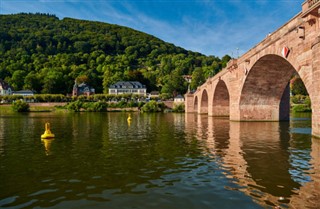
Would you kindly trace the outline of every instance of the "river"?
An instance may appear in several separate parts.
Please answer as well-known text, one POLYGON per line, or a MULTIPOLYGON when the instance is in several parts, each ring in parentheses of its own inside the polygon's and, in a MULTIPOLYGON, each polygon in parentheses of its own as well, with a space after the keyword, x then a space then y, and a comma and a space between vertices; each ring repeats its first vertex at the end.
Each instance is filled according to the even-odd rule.
POLYGON ((290 122, 233 122, 225 118, 215 118, 204 115, 164 113, 151 114, 131 113, 131 122, 127 121, 128 113, 109 113, 44 113, 4 114, 0 115, 0 208, 142 208, 183 208, 240 209, 271 208, 320 208, 320 140, 311 137, 311 123, 310 114, 292 115, 290 122), (52 132, 57 136, 52 140, 41 140, 40 136, 44 131, 45 122, 50 122, 52 132))

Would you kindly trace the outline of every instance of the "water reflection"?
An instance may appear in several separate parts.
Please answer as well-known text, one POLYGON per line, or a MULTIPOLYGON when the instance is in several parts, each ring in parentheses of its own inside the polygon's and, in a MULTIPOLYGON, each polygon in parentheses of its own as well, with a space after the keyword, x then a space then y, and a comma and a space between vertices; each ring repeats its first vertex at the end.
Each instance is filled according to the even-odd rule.
POLYGON ((310 137, 310 119, 293 120, 289 123, 247 123, 231 122, 226 118, 215 118, 204 115, 188 114, 149 114, 131 113, 131 125, 128 124, 126 113, 96 113, 56 114, 41 114, 15 115, 0 117, 0 157, 0 208, 37 208, 41 207, 58 208, 155 208, 271 208, 277 206, 285 208, 320 208, 317 202, 320 192, 319 165, 320 141, 310 137), (55 141, 42 141, 38 138, 43 131, 43 124, 49 120, 53 131, 56 135, 55 141))
POLYGON ((51 155, 52 154, 51 149, 51 145, 54 139, 41 139, 42 142, 44 146, 46 155, 51 155))
POLYGON ((198 139, 203 142, 204 146, 205 152, 210 152, 212 157, 217 161, 221 158, 221 165, 225 171, 226 176, 233 182, 237 183, 240 187, 228 188, 239 190, 250 196, 257 202, 265 207, 320 208, 316 198, 320 198, 319 169, 319 139, 313 139, 311 144, 311 138, 310 119, 306 118, 294 119, 290 123, 286 122, 272 122, 268 123, 264 122, 231 122, 227 119, 208 117, 209 116, 186 114, 186 131, 196 127, 195 131, 198 139))

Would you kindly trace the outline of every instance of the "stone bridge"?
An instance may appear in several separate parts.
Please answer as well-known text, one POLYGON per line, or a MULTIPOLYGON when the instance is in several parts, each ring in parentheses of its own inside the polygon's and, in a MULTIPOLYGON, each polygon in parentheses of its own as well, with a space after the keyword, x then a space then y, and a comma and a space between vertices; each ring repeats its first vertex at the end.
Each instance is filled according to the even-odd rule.
POLYGON ((290 93, 289 82, 293 75, 298 74, 304 83, 311 99, 312 107, 312 135, 320 137, 320 17, 320 0, 309 0, 302 3, 302 11, 276 31, 270 34, 262 41, 239 58, 230 60, 226 68, 213 77, 209 79, 193 93, 187 93, 185 96, 185 107, 187 113, 207 114, 210 116, 229 116, 232 121, 273 121, 288 120, 290 111, 290 93))

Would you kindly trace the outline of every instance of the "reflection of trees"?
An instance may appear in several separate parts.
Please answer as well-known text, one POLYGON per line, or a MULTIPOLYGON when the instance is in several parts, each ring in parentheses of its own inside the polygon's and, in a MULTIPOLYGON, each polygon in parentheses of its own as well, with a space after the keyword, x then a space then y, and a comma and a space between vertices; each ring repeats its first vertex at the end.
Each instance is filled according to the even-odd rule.
MULTIPOLYGON (((206 115, 188 114, 147 114, 131 113, 132 121, 129 127, 127 123, 127 113, 78 113, 67 116, 58 116, 42 115, 32 116, 32 121, 11 119, 4 135, 6 150, 1 154, 0 179, 0 198, 2 202, 0 206, 50 207, 63 205, 73 201, 77 203, 94 201, 96 203, 109 201, 113 202, 122 198, 131 200, 139 194, 140 199, 157 197, 162 192, 174 192, 180 189, 176 184, 182 184, 192 190, 196 188, 214 189, 212 179, 216 180, 214 175, 221 172, 230 182, 228 189, 242 192, 263 206, 281 205, 299 208, 317 208, 320 188, 319 170, 319 141, 313 140, 310 160, 310 142, 303 134, 291 133, 301 129, 294 124, 282 123, 247 123, 231 122, 227 119, 210 117, 206 115), (52 155, 46 156, 39 137, 43 132, 43 125, 49 118, 56 138, 51 144, 52 155), (12 124, 16 129, 24 129, 25 139, 20 138, 18 134, 13 134, 12 124), (203 187, 196 187, 191 183, 199 183, 198 176, 210 181, 201 182, 203 187), (210 160, 215 162, 209 165, 205 164, 210 160), (22 128, 30 125, 29 131, 22 128), (285 200, 278 200, 281 196, 285 200)), ((199 190, 195 195, 203 193, 199 190)))
MULTIPOLYGON (((51 124, 56 137, 50 148, 52 155, 45 156, 44 148, 39 135, 36 140, 38 146, 26 146, 33 149, 26 153, 24 146, 22 150, 25 154, 11 152, 5 162, 1 162, 0 199, 5 201, 0 206, 15 207, 23 205, 27 208, 38 207, 51 207, 68 202, 83 200, 87 201, 104 202, 114 200, 115 195, 125 195, 144 194, 152 188, 160 188, 174 185, 175 181, 180 181, 176 176, 180 173, 193 169, 193 161, 186 159, 186 155, 192 159, 201 154, 197 147, 197 141, 186 142, 182 115, 169 114, 165 115, 156 114, 152 115, 138 114, 132 114, 132 121, 131 126, 127 125, 127 113, 105 113, 79 114, 75 113, 66 119, 56 118, 51 124), (12 194, 16 194, 16 198, 12 198, 12 194)), ((35 123, 42 123, 38 133, 43 133, 42 117, 35 123)), ((17 137, 11 140, 19 140, 17 137)))

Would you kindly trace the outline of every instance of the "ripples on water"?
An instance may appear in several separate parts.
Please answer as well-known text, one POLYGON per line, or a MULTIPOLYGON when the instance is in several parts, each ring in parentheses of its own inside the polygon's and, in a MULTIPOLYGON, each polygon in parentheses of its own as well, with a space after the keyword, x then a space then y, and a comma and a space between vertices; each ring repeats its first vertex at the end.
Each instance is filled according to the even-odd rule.
POLYGON ((243 123, 231 122, 227 119, 188 114, 132 114, 132 121, 129 125, 126 119, 127 113, 104 113, 54 114, 35 113, 24 115, 12 115, 0 116, 0 208, 215 208, 219 209, 228 208, 320 208, 317 202, 319 195, 319 140, 311 140, 310 117, 294 119, 289 123, 243 123), (48 120, 51 124, 52 130, 57 137, 53 140, 40 141, 40 137, 48 120))

